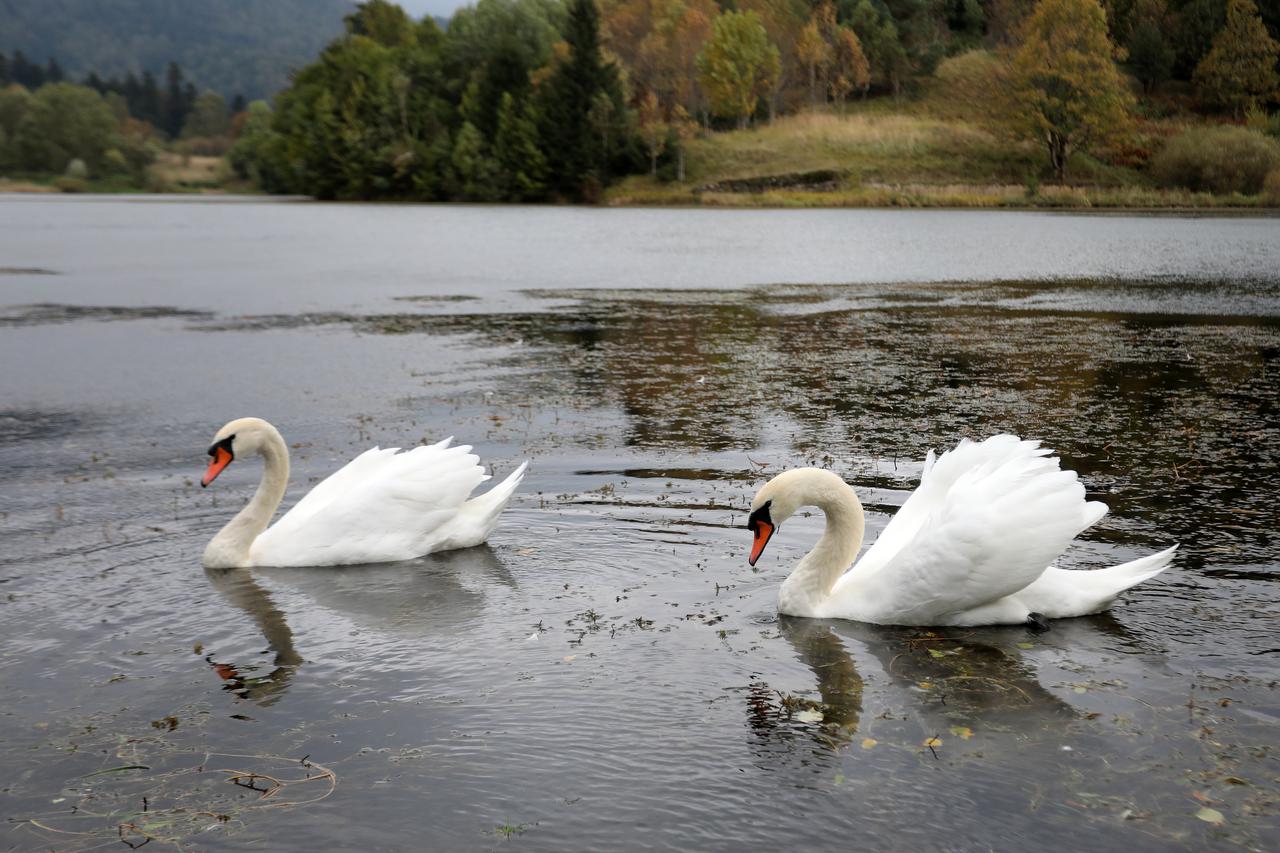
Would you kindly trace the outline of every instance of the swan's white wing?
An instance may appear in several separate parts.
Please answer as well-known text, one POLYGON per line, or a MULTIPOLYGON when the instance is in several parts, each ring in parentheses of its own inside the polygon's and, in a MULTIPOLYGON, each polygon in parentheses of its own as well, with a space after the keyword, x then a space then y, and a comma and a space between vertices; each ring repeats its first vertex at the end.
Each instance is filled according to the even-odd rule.
POLYGON ((446 447, 447 441, 401 453, 395 449, 367 451, 321 483, 253 543, 251 554, 254 565, 277 566, 333 565, 410 559, 432 550, 434 534, 455 517, 474 488, 488 478, 468 446, 446 447))
POLYGON ((1002 434, 977 444, 965 442, 927 466, 921 485, 908 499, 873 546, 832 591, 832 598, 875 591, 877 612, 883 620, 909 624, 936 624, 952 614, 980 606, 1021 590, 1036 580, 1079 532, 1097 520, 1107 510, 1104 504, 1086 502, 1075 472, 1061 470, 1057 460, 1037 443, 1002 434))

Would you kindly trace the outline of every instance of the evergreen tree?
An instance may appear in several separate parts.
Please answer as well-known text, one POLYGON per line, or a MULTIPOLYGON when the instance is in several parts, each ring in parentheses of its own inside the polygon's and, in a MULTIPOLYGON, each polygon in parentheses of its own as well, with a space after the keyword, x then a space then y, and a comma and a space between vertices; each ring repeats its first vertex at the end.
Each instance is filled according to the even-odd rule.
POLYGON ((1172 38, 1176 56, 1174 70, 1179 79, 1190 79, 1195 69, 1207 54, 1215 37, 1225 24, 1226 12, 1226 0, 1175 0, 1174 25, 1172 38))
POLYGON ((61 67, 55 58, 50 57, 47 62, 45 73, 45 81, 50 83, 63 82, 64 75, 61 67))
POLYGON ((10 84, 12 81, 10 74, 10 67, 8 58, 5 53, 0 52, 0 89, 10 84))
POLYGON ((1197 67, 1193 79, 1203 96, 1210 102, 1230 109, 1238 119, 1245 109, 1274 98, 1280 93, 1280 77, 1277 73, 1277 62, 1280 58, 1280 45, 1268 33, 1252 0, 1230 0, 1227 9, 1227 24, 1214 40, 1209 52, 1197 67))
POLYGON ((177 138, 180 133, 187 114, 187 98, 184 86, 184 74, 176 61, 169 61, 166 71, 166 90, 164 100, 163 114, 161 118, 161 127, 170 138, 177 138))
POLYGON ((1173 49, 1167 44, 1158 22, 1148 19, 1143 19, 1137 23, 1128 41, 1129 63, 1135 75, 1142 84, 1144 92, 1149 93, 1158 85, 1170 77, 1175 56, 1173 49))
POLYGON ((136 117, 151 124, 160 129, 163 124, 161 112, 161 95, 156 79, 150 71, 143 71, 141 82, 136 85, 136 108, 132 102, 130 108, 130 113, 136 117))
POLYGON ((237 93, 234 97, 231 106, 230 111, 232 115, 236 115, 245 111, 247 107, 247 103, 243 94, 237 93))
POLYGON ((20 50, 15 50, 12 62, 11 74, 14 82, 30 90, 38 89, 45 82, 43 69, 38 65, 28 61, 24 53, 20 50))
POLYGON ((1137 0, 1130 10, 1130 27, 1127 43, 1130 69, 1143 85, 1144 92, 1148 93, 1172 75, 1176 52, 1165 33, 1170 29, 1170 18, 1165 0, 1137 0))
POLYGON ((544 89, 542 112, 542 130, 543 148, 547 155, 551 186, 563 195, 578 200, 593 200, 610 178, 610 159, 620 142, 626 119, 616 65, 605 62, 600 51, 599 18, 594 0, 570 0, 565 37, 569 56, 555 68, 544 89))
POLYGON ((465 199, 472 201, 494 201, 501 197, 499 165, 487 154, 482 136, 472 124, 464 122, 455 142, 452 157, 452 164, 462 184, 462 192, 465 199))
POLYGON ((529 201, 541 198, 546 192, 546 159, 538 147, 537 124, 529 114, 528 109, 519 109, 511 93, 503 93, 499 107, 497 135, 494 144, 494 157, 501 170, 501 180, 507 198, 513 201, 529 201))

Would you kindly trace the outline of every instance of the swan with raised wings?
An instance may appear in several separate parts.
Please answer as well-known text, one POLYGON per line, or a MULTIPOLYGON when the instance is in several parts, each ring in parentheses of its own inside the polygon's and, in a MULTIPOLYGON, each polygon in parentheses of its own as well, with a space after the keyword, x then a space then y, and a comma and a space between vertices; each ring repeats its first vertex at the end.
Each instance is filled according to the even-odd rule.
POLYGON ((267 528, 285 492, 289 476, 289 452, 277 428, 257 417, 230 421, 217 432, 208 451, 211 461, 200 485, 207 486, 234 460, 256 454, 264 459, 264 472, 257 490, 247 506, 209 542, 202 559, 206 569, 270 566, 293 567, 379 563, 410 559, 438 551, 469 547, 484 543, 524 475, 527 462, 483 495, 470 499, 471 491, 488 478, 468 445, 450 446, 452 439, 400 453, 398 448, 367 450, 317 485, 273 525, 267 528))
POLYGON ((940 457, 928 453, 920 483, 861 559, 854 563, 864 537, 864 510, 852 488, 833 472, 811 467, 786 471, 764 485, 753 500, 748 526, 755 536, 748 563, 754 566, 777 527, 801 507, 816 506, 826 514, 825 534, 782 583, 778 607, 782 614, 914 626, 965 626, 1025 624, 1044 629, 1046 619, 1094 614, 1110 607, 1122 592, 1160 573, 1169 565, 1178 546, 1118 566, 1092 571, 1063 570, 1050 565, 1078 534, 1098 521, 1109 509, 1102 502, 1088 501, 1074 471, 1061 469, 1051 450, 1011 435, 997 435, 979 443, 964 441, 940 457))

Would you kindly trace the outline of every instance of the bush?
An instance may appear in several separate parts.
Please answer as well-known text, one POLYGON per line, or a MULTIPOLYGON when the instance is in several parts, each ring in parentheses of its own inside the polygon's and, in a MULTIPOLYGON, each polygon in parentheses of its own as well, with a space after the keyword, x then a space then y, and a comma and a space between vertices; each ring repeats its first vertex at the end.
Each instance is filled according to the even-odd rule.
POLYGON ((82 159, 76 158, 70 161, 67 166, 64 173, 66 177, 83 180, 89 177, 89 170, 85 163, 82 159))
POLYGON ((1266 199, 1270 204, 1280 206, 1280 169, 1274 169, 1267 174, 1264 181, 1263 194, 1266 199))
POLYGON ((1269 172, 1280 167, 1280 146, 1256 131, 1234 126, 1189 129, 1171 140, 1152 160, 1151 173, 1159 184, 1166 187, 1181 187, 1195 191, 1255 194, 1261 191, 1269 172))
POLYGON ((56 178, 53 182, 53 186, 60 191, 66 193, 82 193, 88 191, 88 183, 84 178, 75 176, 68 174, 56 178))

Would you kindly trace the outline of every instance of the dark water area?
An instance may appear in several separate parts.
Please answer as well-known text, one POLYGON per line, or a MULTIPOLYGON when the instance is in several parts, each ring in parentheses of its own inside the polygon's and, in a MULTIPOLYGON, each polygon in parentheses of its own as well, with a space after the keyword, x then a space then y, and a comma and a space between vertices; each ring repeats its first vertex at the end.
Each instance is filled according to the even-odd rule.
POLYGON ((826 211, 611 211, 0 198, 0 798, 2 850, 84 850, 150 841, 151 849, 906 849, 1273 850, 1280 844, 1280 512, 1280 219, 826 211), (916 485, 926 451, 1004 430, 1046 441, 1112 511, 1060 563, 1088 570, 1182 542, 1174 567, 1101 616, 1055 622, 1051 630, 894 628, 777 616, 777 587, 820 532, 821 518, 796 518, 751 572, 744 512, 757 487, 779 470, 809 463, 833 468, 858 489, 873 538, 916 485), (199 566, 204 544, 249 497, 260 473, 254 462, 234 465, 208 491, 197 485, 209 436, 226 420, 251 413, 273 421, 291 444, 294 474, 286 505, 362 449, 458 437, 500 476, 530 458, 530 475, 487 546, 387 566, 211 572, 199 566))

